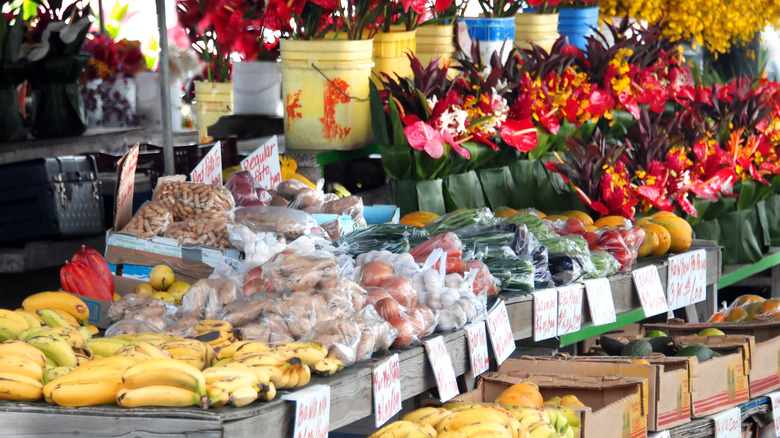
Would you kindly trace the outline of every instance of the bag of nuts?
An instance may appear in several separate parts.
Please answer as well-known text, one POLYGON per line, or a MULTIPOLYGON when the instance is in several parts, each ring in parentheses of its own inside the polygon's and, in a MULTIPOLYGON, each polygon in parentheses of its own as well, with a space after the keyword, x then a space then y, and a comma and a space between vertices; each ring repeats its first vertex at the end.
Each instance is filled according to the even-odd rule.
POLYGON ((229 240, 229 235, 226 221, 219 219, 186 219, 186 220, 174 222, 169 225, 166 230, 164 236, 178 240, 179 245, 198 245, 203 247, 218 248, 218 249, 229 248, 232 246, 229 240))
POLYGON ((154 192, 152 200, 160 203, 171 211, 175 221, 187 219, 225 219, 232 220, 235 203, 232 195, 226 187, 197 183, 174 181, 161 179, 154 192))
POLYGON ((167 208, 160 203, 154 202, 147 202, 141 207, 121 231, 135 233, 139 239, 151 239, 156 236, 162 235, 173 221, 173 215, 167 208))

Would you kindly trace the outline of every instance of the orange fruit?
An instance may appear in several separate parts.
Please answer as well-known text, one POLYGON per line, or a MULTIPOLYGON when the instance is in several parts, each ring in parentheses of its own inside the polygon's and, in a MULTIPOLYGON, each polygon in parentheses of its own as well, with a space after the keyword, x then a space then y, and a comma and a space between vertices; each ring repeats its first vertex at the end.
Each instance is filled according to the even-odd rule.
POLYGON ((651 232, 655 233, 658 238, 659 242, 658 246, 654 250, 649 253, 649 255, 654 256, 662 255, 666 253, 669 249, 672 243, 671 236, 668 230, 664 227, 660 225, 651 222, 640 227, 647 232, 651 232))
POLYGON ((518 213, 518 211, 512 208, 504 206, 500 206, 494 210, 494 216, 500 218, 504 218, 509 217, 517 213, 518 213))
POLYGON ((753 302, 742 307, 747 311, 749 317, 757 314, 760 313, 760 310, 763 304, 763 302, 753 302))
POLYGON ((648 216, 637 219, 634 223, 634 226, 638 226, 641 227, 646 224, 651 222, 652 218, 653 217, 648 216))
POLYGON ((627 227, 631 224, 630 221, 622 216, 611 215, 609 216, 605 216, 598 219, 592 224, 601 229, 602 228, 606 227, 611 228, 623 228, 627 227))
POLYGON ((632 359, 631 362, 633 364, 637 364, 650 365, 649 361, 648 361, 645 359, 632 359))
POLYGON ((780 310, 780 298, 771 298, 766 300, 762 303, 758 313, 765 314, 774 313, 780 310))
POLYGON ((536 210, 532 208, 525 208, 523 209, 517 210, 518 215, 519 214, 529 214, 534 215, 540 218, 542 218, 546 217, 546 215, 540 211, 536 210))
POLYGON ((675 216, 663 216, 661 217, 654 217, 652 222, 662 226, 667 229, 670 234, 671 241, 669 251, 677 253, 686 251, 691 246, 692 240, 692 228, 686 220, 675 216))
POLYGON ((570 218, 561 214, 556 214, 554 215, 549 215, 544 218, 550 221, 565 221, 570 218))
POLYGON ((722 322, 726 320, 726 313, 721 311, 722 312, 717 312, 711 316, 708 322, 713 323, 722 322))
POLYGON ((732 303, 732 307, 740 307, 751 303, 758 302, 762 302, 766 300, 762 297, 754 294, 745 294, 735 299, 732 303))
POLYGON ((666 218, 678 218, 680 217, 671 212, 664 211, 660 211, 655 213, 650 216, 651 218, 652 216, 653 220, 657 219, 666 218))
POLYGON ((498 397, 493 403, 501 404, 518 406, 529 407, 537 407, 534 402, 520 393, 511 393, 498 397))
POLYGON ((594 221, 591 216, 586 213, 582 211, 574 210, 569 210, 561 213, 561 215, 566 216, 570 218, 574 218, 578 219, 585 225, 593 225, 594 221))
POLYGON ((747 310, 741 307, 736 307, 729 312, 726 318, 726 322, 736 322, 745 320, 749 316, 747 310))
POLYGON ((399 223, 402 224, 418 226, 422 226, 426 225, 439 217, 440 216, 432 212, 422 211, 414 211, 416 212, 409 213, 400 218, 399 223), (416 225, 421 224, 423 225, 416 225))
POLYGON ((638 250, 637 257, 645 257, 651 254, 655 250, 657 249, 660 244, 660 240, 655 232, 646 229, 645 234, 645 238, 642 244, 638 250))

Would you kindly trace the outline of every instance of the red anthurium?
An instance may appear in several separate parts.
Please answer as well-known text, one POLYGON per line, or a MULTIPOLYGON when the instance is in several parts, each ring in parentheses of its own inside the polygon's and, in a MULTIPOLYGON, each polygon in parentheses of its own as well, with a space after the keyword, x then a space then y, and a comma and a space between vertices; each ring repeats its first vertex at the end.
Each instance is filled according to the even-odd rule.
POLYGON ((517 120, 513 119, 508 119, 501 125, 501 137, 504 142, 522 152, 528 152, 534 149, 538 144, 537 132, 535 127, 530 119, 517 120))
POLYGON ((435 159, 441 158, 443 154, 443 138, 437 130, 428 124, 419 120, 403 128, 404 133, 410 146, 415 149, 427 152, 429 156, 435 159))
POLYGON ((624 107, 636 120, 639 120, 640 116, 639 106, 635 98, 632 94, 625 90, 622 90, 618 95, 618 100, 624 107))
POLYGON ((667 196, 665 188, 654 185, 643 185, 638 187, 638 194, 646 201, 652 204, 656 208, 663 211, 674 211, 674 206, 667 196))
POLYGON ((597 88, 592 91, 588 97, 589 104, 588 111, 592 117, 599 118, 614 108, 615 102, 611 95, 600 89, 597 88))
POLYGON ((470 159, 470 152, 465 148, 460 145, 460 143, 456 142, 449 130, 443 130, 441 133, 442 137, 446 143, 450 145, 452 148, 454 150, 465 159, 470 159))
POLYGON ((733 186, 737 177, 733 169, 729 168, 722 168, 707 180, 698 182, 691 187, 691 191, 700 197, 712 202, 717 202, 720 195, 732 196, 733 192, 733 186))
POLYGON ((437 11, 444 11, 448 9, 452 3, 452 0, 436 0, 434 6, 437 11))

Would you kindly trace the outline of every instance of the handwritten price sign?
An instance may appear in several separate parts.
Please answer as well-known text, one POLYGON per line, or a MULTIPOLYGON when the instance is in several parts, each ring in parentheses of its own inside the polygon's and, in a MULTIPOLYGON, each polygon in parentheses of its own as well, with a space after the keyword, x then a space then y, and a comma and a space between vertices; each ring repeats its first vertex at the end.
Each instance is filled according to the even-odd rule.
POLYGON ((768 396, 771 402, 772 411, 775 429, 776 431, 776 436, 780 437, 780 392, 775 392, 768 394, 768 396))
POLYGON ((439 395, 442 403, 458 395, 459 391, 452 363, 444 341, 443 337, 439 336, 425 341, 425 348, 432 368, 434 373, 439 391, 439 395))
POLYGON ((651 265, 646 267, 632 271, 633 280, 643 308, 646 318, 669 311, 665 295, 656 266, 651 265))
POLYGON ((376 428, 380 427, 401 410, 400 364, 398 354, 394 354, 380 364, 375 366, 372 371, 373 379, 373 393, 375 416, 376 428))
POLYGON ((728 410, 713 417, 715 429, 715 438, 741 438, 742 435, 741 430, 741 412, 739 407, 728 410))
POLYGON ((139 145, 136 144, 119 160, 117 174, 118 181, 116 186, 114 216, 115 217, 114 230, 120 230, 128 223, 132 216, 132 208, 134 189, 135 175, 139 153, 139 145))
POLYGON ((269 189, 273 189, 281 180, 281 173, 277 137, 273 136, 250 155, 240 162, 242 169, 249 171, 262 188, 269 189))
POLYGON ((210 185, 222 185, 222 160, 221 143, 218 141, 210 150, 190 174, 190 181, 198 183, 202 183, 210 185))
POLYGON ((594 326, 602 325, 616 322, 616 314, 609 280, 605 278, 589 280, 584 282, 591 318, 594 326))
POLYGON ((558 313, 557 334, 558 336, 579 331, 581 326, 582 316, 583 292, 582 285, 571 285, 558 288, 558 313))
POLYGON ((330 387, 326 385, 316 385, 284 395, 283 399, 296 402, 295 420, 293 438, 327 438, 329 430, 330 406, 330 387))
POLYGON ((511 354, 516 348, 513 332, 510 324, 504 300, 500 300, 488 314, 487 319, 488 331, 490 335, 491 343, 496 356, 496 360, 498 365, 502 364, 511 354))
POLYGON ((648 438, 671 438, 671 434, 670 434, 669 430, 665 430, 655 433, 648 433, 648 438))
POLYGON ((667 286, 668 302, 670 310, 674 310, 702 301, 706 299, 706 268, 707 260, 705 250, 699 250, 669 257, 668 281, 667 286))
POLYGON ((478 376, 488 370, 489 365, 489 361, 487 343, 487 334, 484 320, 466 326, 467 340, 471 362, 472 370, 474 376, 478 376))
POLYGON ((558 318, 557 309, 558 305, 557 301, 558 295, 556 289, 547 289, 538 291, 532 293, 533 298, 534 318, 534 341, 538 341, 551 338, 557 335, 558 318))

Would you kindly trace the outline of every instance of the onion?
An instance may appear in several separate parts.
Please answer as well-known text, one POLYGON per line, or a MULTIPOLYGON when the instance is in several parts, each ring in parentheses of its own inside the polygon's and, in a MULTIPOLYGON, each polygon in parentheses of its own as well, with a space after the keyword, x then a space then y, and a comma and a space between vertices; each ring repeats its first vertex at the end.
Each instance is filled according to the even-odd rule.
POLYGON ((394 276, 382 282, 381 287, 385 289, 398 303, 405 307, 411 308, 416 305, 417 299, 417 294, 409 281, 402 277, 394 276))
POLYGON ((398 335, 392 345, 392 347, 402 347, 408 345, 418 338, 415 328, 407 321, 402 316, 388 321, 398 332, 398 335))
POLYGON ((394 276, 395 274, 393 267, 384 262, 378 261, 372 261, 362 266, 359 273, 355 277, 357 282, 364 287, 373 287, 378 286, 388 279, 394 276))
POLYGON ((399 305, 394 299, 390 298, 383 298, 373 305, 377 311, 384 319, 388 321, 392 319, 396 319, 400 317, 400 312, 401 310, 399 305))
POLYGON ((383 288, 378 287, 367 288, 366 305, 374 305, 381 300, 387 298, 392 298, 390 294, 383 288))

